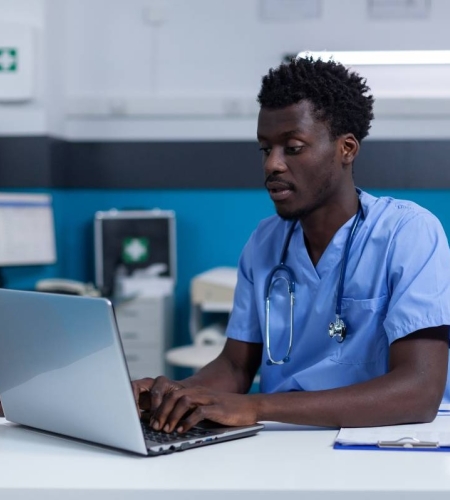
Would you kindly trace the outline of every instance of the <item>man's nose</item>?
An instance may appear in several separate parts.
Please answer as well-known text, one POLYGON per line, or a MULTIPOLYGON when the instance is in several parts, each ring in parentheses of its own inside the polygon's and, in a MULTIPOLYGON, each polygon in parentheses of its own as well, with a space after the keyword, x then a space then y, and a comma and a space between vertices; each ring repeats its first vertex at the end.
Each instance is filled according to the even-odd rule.
POLYGON ((272 148, 269 155, 265 158, 264 167, 264 172, 266 177, 273 174, 282 173, 286 171, 287 167, 284 156, 283 151, 276 148, 272 148))

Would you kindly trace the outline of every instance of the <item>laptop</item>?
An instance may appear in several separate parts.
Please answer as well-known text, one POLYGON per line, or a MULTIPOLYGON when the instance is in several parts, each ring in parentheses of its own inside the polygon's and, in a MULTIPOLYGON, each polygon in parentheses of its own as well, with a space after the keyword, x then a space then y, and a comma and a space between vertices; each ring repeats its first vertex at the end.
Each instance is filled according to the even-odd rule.
POLYGON ((160 455, 253 435, 263 428, 262 424, 240 427, 227 427, 205 422, 184 434, 157 432, 151 430, 141 419, 135 403, 112 303, 108 299, 47 293, 0 289, 0 400, 7 420, 33 428, 147 456, 160 455))

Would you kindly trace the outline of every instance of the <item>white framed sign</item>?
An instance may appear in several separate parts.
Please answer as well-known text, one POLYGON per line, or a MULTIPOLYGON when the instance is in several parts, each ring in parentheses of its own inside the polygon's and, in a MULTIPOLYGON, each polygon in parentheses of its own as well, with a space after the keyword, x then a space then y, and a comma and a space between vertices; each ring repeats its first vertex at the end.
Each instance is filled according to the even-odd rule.
POLYGON ((34 27, 18 24, 0 23, 0 102, 21 101, 33 99, 34 89, 35 57, 35 34, 34 27))

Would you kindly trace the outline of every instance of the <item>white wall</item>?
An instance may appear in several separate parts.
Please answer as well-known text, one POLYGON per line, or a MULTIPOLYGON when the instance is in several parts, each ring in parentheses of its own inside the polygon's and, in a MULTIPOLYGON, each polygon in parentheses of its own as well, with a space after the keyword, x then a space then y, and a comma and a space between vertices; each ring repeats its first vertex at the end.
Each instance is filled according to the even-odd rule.
POLYGON ((67 80, 66 67, 66 24, 65 20, 66 6, 65 0, 45 0, 45 13, 46 23, 44 35, 44 50, 46 58, 46 85, 45 89, 46 103, 46 125, 47 133, 52 136, 64 136, 65 123, 66 93, 66 84, 67 80))
MULTIPOLYGON (((272 66, 280 62, 282 54, 306 49, 321 50, 442 49, 450 47, 448 32, 448 21, 450 17, 450 2, 446 0, 434 0, 431 19, 422 21, 375 21, 367 18, 366 0, 323 0, 323 15, 317 20, 307 20, 296 22, 263 22, 259 15, 259 0, 167 0, 159 2, 163 20, 160 26, 154 27, 145 23, 143 13, 146 6, 153 3, 145 0, 67 0, 67 59, 79 63, 70 66, 67 71, 67 90, 70 95, 98 93, 116 94, 179 93, 185 94, 254 93, 258 89, 260 77, 272 66)), ((390 88, 389 82, 376 82, 382 88, 390 88)))
MULTIPOLYGON (((40 54, 45 62, 40 68, 40 89, 35 102, 21 109, 29 110, 45 105, 45 129, 53 134, 82 139, 254 139, 257 107, 255 101, 262 75, 279 63, 284 53, 304 50, 450 49, 448 22, 450 18, 450 0, 433 0, 430 18, 420 20, 369 20, 366 0, 322 0, 321 17, 310 20, 271 22, 260 19, 260 0, 0 0, 0 21, 5 7, 9 16, 38 25, 43 31, 40 54)), ((450 137, 450 67, 412 67, 396 68, 368 67, 355 68, 366 76, 381 105, 370 136, 399 138, 450 137), (380 101, 394 95, 409 96, 412 100, 395 107, 380 101)))

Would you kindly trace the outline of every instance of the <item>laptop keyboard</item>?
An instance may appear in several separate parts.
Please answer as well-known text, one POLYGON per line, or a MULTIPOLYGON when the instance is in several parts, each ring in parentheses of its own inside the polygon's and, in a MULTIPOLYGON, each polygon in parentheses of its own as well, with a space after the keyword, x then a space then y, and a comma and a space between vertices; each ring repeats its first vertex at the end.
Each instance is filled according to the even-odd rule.
POLYGON ((213 435, 215 435, 215 433, 201 428, 195 427, 184 433, 178 433, 176 432, 168 433, 161 431, 157 431, 151 428, 144 424, 142 424, 145 439, 150 441, 159 443, 164 444, 172 442, 177 441, 199 437, 203 437, 213 435))

